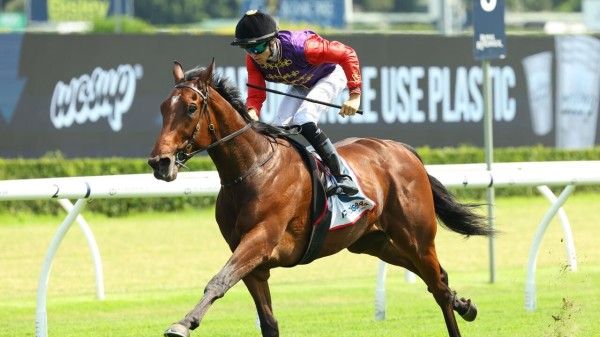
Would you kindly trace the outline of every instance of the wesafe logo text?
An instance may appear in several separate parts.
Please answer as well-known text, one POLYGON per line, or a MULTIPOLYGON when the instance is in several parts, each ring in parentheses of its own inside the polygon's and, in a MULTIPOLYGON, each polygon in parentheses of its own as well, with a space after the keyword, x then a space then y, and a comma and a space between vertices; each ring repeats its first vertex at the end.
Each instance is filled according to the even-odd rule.
POLYGON ((71 127, 75 124, 83 124, 87 122, 96 122, 101 118, 106 118, 111 129, 116 132, 122 130, 122 116, 130 110, 135 96, 137 81, 143 77, 143 67, 139 65, 122 64, 115 69, 104 69, 97 67, 89 74, 84 74, 76 78, 72 78, 68 83, 60 81, 56 84, 53 94, 50 109, 50 118, 54 126, 58 129, 71 127))

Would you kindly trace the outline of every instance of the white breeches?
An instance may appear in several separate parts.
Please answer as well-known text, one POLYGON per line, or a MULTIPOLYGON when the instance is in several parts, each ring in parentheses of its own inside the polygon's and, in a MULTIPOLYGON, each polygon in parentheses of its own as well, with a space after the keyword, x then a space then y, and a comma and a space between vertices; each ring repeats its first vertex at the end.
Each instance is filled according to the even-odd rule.
MULTIPOLYGON (((301 125, 310 122, 317 124, 321 115, 331 108, 325 105, 311 102, 302 99, 286 96, 285 95, 280 104, 276 118, 272 124, 276 126, 301 125)), ((332 73, 318 81, 313 87, 307 88, 300 86, 290 86, 287 93, 329 103, 334 103, 337 98, 347 85, 347 80, 344 72, 341 66, 337 65, 332 73)))

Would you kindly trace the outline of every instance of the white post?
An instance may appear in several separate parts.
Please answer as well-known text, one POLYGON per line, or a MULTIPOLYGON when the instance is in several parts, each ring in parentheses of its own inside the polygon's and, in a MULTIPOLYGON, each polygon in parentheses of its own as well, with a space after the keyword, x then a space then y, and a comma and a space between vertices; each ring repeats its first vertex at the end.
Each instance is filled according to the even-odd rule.
POLYGON ((451 5, 449 0, 440 0, 440 11, 439 22, 441 22, 440 27, 440 31, 442 35, 447 36, 452 35, 452 12, 451 5))
POLYGON ((385 282, 387 270, 387 263, 380 260, 379 266, 378 268, 377 283, 375 295, 375 320, 380 321, 385 320, 386 304, 386 293, 385 282))
MULTIPOLYGON (((96 297, 101 300, 105 299, 105 295, 103 279, 103 274, 101 258, 98 246, 94 236, 89 226, 81 214, 79 214, 76 219, 88 243, 92 257, 94 267, 96 283, 96 297)), ((63 208, 69 213, 73 210, 73 206, 71 202, 67 199, 59 199, 58 201, 63 208)))
POLYGON ((552 205, 543 218, 541 223, 536 232, 530 251, 527 270, 527 274, 525 288, 525 310, 529 312, 536 310, 536 298, 535 275, 539 246, 546 230, 551 220, 558 210, 566 201, 574 189, 574 185, 568 185, 561 193, 557 200, 552 205))
MULTIPOLYGON (((577 271, 577 264, 576 253, 572 231, 569 220, 563 207, 558 210, 558 215, 561 222, 562 227, 564 235, 564 239, 567 257, 567 265, 573 272, 577 271)), ((551 203, 555 203, 558 199, 556 197, 547 185, 537 187, 538 191, 544 195, 551 203)))
POLYGON ((73 223, 85 205, 87 201, 86 199, 79 199, 76 203, 59 228, 52 240, 42 265, 42 269, 39 280, 38 287, 36 313, 36 337, 47 337, 48 333, 46 303, 48 282, 53 259, 58 248, 62 240, 73 223))
POLYGON ((345 0, 344 3, 344 10, 345 24, 347 29, 353 29, 354 22, 353 13, 353 5, 352 0, 345 0))

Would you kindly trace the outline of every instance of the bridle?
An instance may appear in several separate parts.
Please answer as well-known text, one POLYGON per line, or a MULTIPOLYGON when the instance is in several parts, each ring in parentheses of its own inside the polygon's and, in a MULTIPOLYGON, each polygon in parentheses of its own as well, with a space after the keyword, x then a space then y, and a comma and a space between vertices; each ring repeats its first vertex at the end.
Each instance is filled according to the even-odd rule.
MULTIPOLYGON (((184 150, 178 151, 175 155, 175 164, 179 167, 184 167, 190 170, 184 163, 196 154, 205 151, 230 140, 240 135, 250 129, 254 123, 254 120, 235 132, 220 139, 218 139, 215 131, 215 127, 211 120, 210 113, 206 113, 209 98, 210 98, 209 90, 207 89, 205 93, 194 86, 186 84, 178 84, 174 87, 178 89, 183 88, 191 89, 202 97, 203 101, 199 119, 194 130, 191 135, 190 139, 184 150), (205 147, 192 151, 191 151, 194 144, 194 140, 198 131, 200 130, 202 120, 204 119, 204 115, 206 115, 209 130, 211 134, 212 143, 205 147)), ((246 173, 229 183, 225 184, 221 183, 222 186, 230 186, 239 183, 263 165, 273 157, 274 153, 274 148, 272 143, 270 143, 272 149, 271 154, 258 163, 254 164, 246 173)))
POLYGON ((252 127, 252 123, 249 123, 241 129, 219 140, 216 134, 214 125, 211 120, 210 114, 206 112, 208 104, 208 99, 210 98, 209 89, 204 93, 195 87, 187 84, 179 84, 174 87, 177 88, 187 88, 192 90, 201 96, 203 100, 200 116, 195 128, 190 137, 190 139, 184 150, 175 153, 175 164, 181 167, 189 168, 185 166, 184 162, 199 153, 219 145, 240 135, 252 127), (197 132, 200 130, 202 119, 203 121, 205 114, 208 125, 208 129, 211 133, 212 143, 207 146, 191 152, 197 132))

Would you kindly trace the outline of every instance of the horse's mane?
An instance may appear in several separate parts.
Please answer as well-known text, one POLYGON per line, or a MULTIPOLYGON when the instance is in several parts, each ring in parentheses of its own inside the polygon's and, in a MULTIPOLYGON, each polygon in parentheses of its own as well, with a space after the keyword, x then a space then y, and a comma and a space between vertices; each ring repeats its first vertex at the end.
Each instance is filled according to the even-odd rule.
MULTIPOLYGON (((222 76, 221 74, 215 73, 212 78, 211 87, 217 91, 225 100, 229 102, 234 109, 243 117, 245 121, 252 124, 252 128, 258 132, 269 136, 276 137, 290 136, 296 134, 292 130, 279 127, 258 121, 254 121, 247 112, 246 109, 245 103, 238 88, 227 78, 222 76)), ((201 72, 206 69, 202 67, 197 67, 190 70, 185 73, 185 81, 190 81, 199 77, 201 72)))

